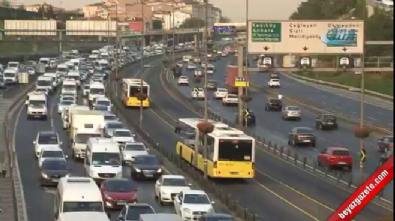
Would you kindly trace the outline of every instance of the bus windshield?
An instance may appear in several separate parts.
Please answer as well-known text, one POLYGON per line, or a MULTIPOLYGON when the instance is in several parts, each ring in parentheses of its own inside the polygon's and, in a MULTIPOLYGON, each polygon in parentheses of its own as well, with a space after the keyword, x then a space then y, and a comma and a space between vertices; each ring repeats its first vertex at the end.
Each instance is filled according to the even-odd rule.
MULTIPOLYGON (((129 89, 129 97, 134 97, 142 91, 140 89, 142 88, 139 86, 130 86, 129 89)), ((148 95, 148 88, 147 86, 143 86, 143 91, 142 93, 146 95, 148 95)))
POLYGON ((252 140, 229 140, 221 139, 219 140, 218 153, 218 160, 221 161, 251 161, 253 160, 252 156, 252 152, 253 144, 252 140))

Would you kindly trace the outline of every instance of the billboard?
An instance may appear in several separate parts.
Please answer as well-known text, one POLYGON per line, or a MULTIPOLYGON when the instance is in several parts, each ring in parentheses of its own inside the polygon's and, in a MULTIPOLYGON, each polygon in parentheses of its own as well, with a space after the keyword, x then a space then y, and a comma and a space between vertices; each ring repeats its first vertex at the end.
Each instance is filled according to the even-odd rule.
POLYGON ((344 20, 338 21, 308 21, 304 20, 286 21, 263 21, 255 20, 248 22, 248 52, 253 54, 256 53, 281 54, 362 54, 364 49, 364 25, 363 21, 355 20, 348 21, 344 20))
POLYGON ((220 41, 224 38, 232 38, 236 37, 237 32, 236 31, 236 26, 213 26, 213 37, 214 41, 220 41))
POLYGON ((67 21, 66 22, 66 35, 83 36, 116 36, 116 35, 117 26, 116 21, 100 20, 69 20, 67 21))
POLYGON ((5 31, 5 35, 15 35, 26 36, 26 35, 30 36, 34 35, 35 36, 56 36, 57 34, 57 25, 56 21, 52 20, 5 20, 4 23, 4 29, 7 30, 14 30, 12 31, 5 31))

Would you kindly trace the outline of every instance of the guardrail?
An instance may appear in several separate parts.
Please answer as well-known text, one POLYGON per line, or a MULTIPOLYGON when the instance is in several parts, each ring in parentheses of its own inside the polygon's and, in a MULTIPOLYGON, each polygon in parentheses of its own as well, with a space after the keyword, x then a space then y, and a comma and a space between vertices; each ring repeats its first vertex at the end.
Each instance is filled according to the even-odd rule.
MULTIPOLYGON (((353 191, 360 185, 359 180, 357 181, 353 180, 352 174, 345 171, 332 171, 327 168, 320 168, 316 161, 310 162, 305 156, 301 156, 296 152, 294 152, 263 137, 259 136, 245 127, 243 130, 246 134, 255 138, 257 142, 257 147, 272 155, 285 160, 295 165, 309 173, 314 173, 314 175, 321 177, 327 181, 346 189, 353 191)), ((197 103, 186 97, 171 83, 169 77, 162 74, 160 77, 162 83, 166 89, 176 97, 179 102, 200 115, 203 116, 204 112, 204 108, 201 104, 197 103)), ((231 121, 217 114, 210 110, 208 110, 209 118, 215 121, 220 121, 233 127, 238 127, 233 120, 231 121)), ((383 198, 384 190, 373 200, 377 203, 385 207, 392 207, 392 202, 383 198)))
MULTIPOLYGON (((302 76, 297 75, 292 73, 283 73, 286 75, 299 79, 313 83, 322 85, 329 86, 346 90, 356 92, 360 92, 361 90, 360 88, 348 86, 340 84, 330 82, 319 80, 314 79, 302 76)), ((365 89, 365 93, 372 96, 387 100, 392 101, 393 101, 394 97, 392 96, 365 89)))

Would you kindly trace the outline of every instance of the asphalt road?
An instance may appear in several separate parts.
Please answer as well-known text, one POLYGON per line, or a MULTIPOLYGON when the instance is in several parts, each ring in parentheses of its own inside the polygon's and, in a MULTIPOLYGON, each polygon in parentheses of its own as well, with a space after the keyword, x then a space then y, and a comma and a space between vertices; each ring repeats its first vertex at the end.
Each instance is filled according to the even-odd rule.
MULTIPOLYGON (((347 199, 350 193, 301 170, 278 159, 258 149, 256 156, 256 162, 257 174, 255 179, 243 182, 225 182, 219 183, 221 187, 253 212, 256 213, 265 220, 287 220, 291 219, 304 220, 324 220, 343 202, 347 199)), ((154 105, 149 109, 145 110, 143 116, 144 122, 143 126, 151 136, 155 138, 157 142, 163 145, 171 151, 175 151, 175 145, 179 138, 173 133, 173 125, 178 118, 189 117, 198 117, 198 115, 192 112, 169 95, 164 93, 166 90, 160 82, 158 78, 161 68, 154 68, 148 71, 143 75, 151 87, 151 99, 154 105)), ((382 209, 371 203, 356 220, 371 220, 385 213, 382 209)), ((139 110, 128 110, 128 115, 136 119, 139 118, 139 110)), ((131 73, 133 69, 128 67, 123 73, 131 73)))
MULTIPOLYGON (((340 126, 338 130, 334 131, 325 131, 315 130, 315 134, 318 140, 316 148, 308 147, 295 147, 287 145, 287 136, 293 127, 305 126, 314 128, 316 116, 311 114, 307 111, 302 110, 302 121, 282 121, 280 112, 265 112, 264 107, 268 99, 267 95, 261 91, 256 90, 249 93, 254 97, 249 104, 249 109, 255 112, 257 119, 257 125, 248 129, 260 136, 266 138, 278 144, 297 152, 301 156, 306 156, 311 164, 316 163, 317 157, 321 150, 327 147, 336 146, 345 147, 349 148, 355 162, 352 172, 354 180, 359 182, 360 178, 360 168, 358 164, 360 156, 359 151, 359 141, 350 129, 346 127, 340 126)), ((365 178, 369 177, 379 166, 379 158, 381 154, 377 152, 376 145, 377 141, 373 136, 365 140, 365 146, 367 150, 368 159, 365 164, 364 173, 365 178)), ((221 101, 214 100, 211 93, 209 93, 209 108, 221 116, 229 120, 236 120, 237 107, 223 107, 221 101)), ((217 70, 215 74, 208 78, 215 79, 218 83, 219 87, 224 87, 226 65, 230 62, 230 58, 223 58, 215 64, 217 70)), ((196 86, 191 79, 190 87, 181 86, 177 86, 177 81, 172 82, 185 97, 191 97, 191 87, 196 86)), ((184 69, 183 74, 192 77, 193 71, 184 69)), ((385 190, 393 193, 393 188, 390 184, 385 190)), ((287 88, 287 84, 283 84, 283 88, 287 88)), ((315 91, 316 94, 321 91, 315 91)))

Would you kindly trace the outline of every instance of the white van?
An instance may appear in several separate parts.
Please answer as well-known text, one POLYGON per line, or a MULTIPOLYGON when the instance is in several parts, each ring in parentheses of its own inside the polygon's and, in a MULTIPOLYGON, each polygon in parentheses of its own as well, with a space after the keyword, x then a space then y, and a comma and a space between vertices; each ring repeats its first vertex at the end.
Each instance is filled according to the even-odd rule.
POLYGON ((19 70, 20 64, 21 63, 17 62, 10 61, 9 63, 8 61, 7 68, 8 69, 14 69, 19 70))
POLYGON ((36 83, 36 88, 39 89, 46 89, 50 92, 52 91, 54 86, 53 85, 54 82, 52 81, 54 80, 53 77, 47 76, 39 76, 36 83))
POLYGON ((91 109, 87 106, 81 105, 76 105, 78 106, 73 106, 64 109, 61 115, 62 119, 63 129, 68 129, 69 127, 69 121, 71 118, 72 113, 73 115, 73 111, 82 110, 89 110, 91 109))
POLYGON ((76 82, 78 87, 80 84, 80 73, 77 71, 70 71, 66 74, 66 78, 70 79, 74 79, 76 82))
POLYGON ((18 82, 18 69, 10 68, 12 69, 6 68, 8 69, 4 70, 3 75, 4 81, 5 79, 6 84, 17 84, 18 82))
POLYGON ((67 74, 69 70, 67 65, 65 64, 58 64, 56 69, 56 73, 60 75, 62 77, 66 76, 66 74, 67 74))
POLYGON ((49 77, 53 78, 52 79, 52 83, 53 87, 54 88, 60 85, 62 81, 61 77, 59 73, 55 73, 51 72, 53 73, 46 73, 42 76, 49 77))
POLYGON ((27 119, 36 118, 47 119, 48 112, 47 107, 47 96, 43 93, 36 92, 34 93, 30 93, 28 97, 29 97, 27 101, 27 119))
POLYGON ((93 82, 90 84, 89 91, 88 99, 91 103, 94 99, 94 98, 103 97, 105 97, 105 87, 103 83, 97 82, 93 82))
POLYGON ((99 188, 92 178, 85 177, 64 177, 60 178, 54 198, 54 216, 56 221, 73 221, 77 220, 82 221, 88 220, 103 221, 109 221, 109 215, 105 214, 104 204, 101 192, 99 188))
POLYGON ((86 175, 94 179, 95 181, 100 182, 104 179, 112 178, 117 177, 122 177, 122 164, 121 153, 117 142, 110 138, 102 138, 94 137, 88 139, 86 150, 86 156, 84 160, 84 166, 86 171, 86 175))
POLYGON ((188 55, 184 55, 182 59, 183 62, 190 62, 190 61, 192 58, 192 56, 188 55))
POLYGON ((67 79, 63 81, 61 93, 72 93, 76 95, 77 97, 77 84, 75 80, 71 79, 67 79))
POLYGON ((44 68, 49 68, 50 66, 50 58, 40 58, 39 60, 39 64, 42 64, 46 67, 44 68))

